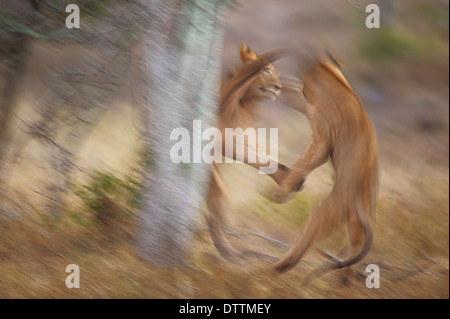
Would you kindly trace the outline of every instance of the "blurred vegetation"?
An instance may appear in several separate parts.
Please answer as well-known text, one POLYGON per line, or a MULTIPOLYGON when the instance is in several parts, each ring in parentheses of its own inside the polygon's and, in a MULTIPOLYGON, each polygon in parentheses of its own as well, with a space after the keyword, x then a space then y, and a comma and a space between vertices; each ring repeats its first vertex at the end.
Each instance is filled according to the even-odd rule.
POLYGON ((373 32, 372 36, 364 37, 361 46, 362 52, 365 56, 374 61, 386 62, 389 61, 395 61, 408 58, 412 59, 416 58, 421 59, 421 54, 422 49, 419 43, 417 43, 416 39, 408 36, 408 34, 403 33, 392 27, 385 27, 373 32))
POLYGON ((109 171, 95 171, 90 175, 89 179, 86 183, 74 186, 74 193, 82 201, 82 206, 77 210, 71 210, 70 216, 75 222, 84 227, 98 226, 107 228, 111 230, 124 231, 128 232, 132 235, 132 228, 136 220, 138 210, 140 203, 140 196, 143 185, 143 179, 144 171, 151 168, 151 154, 143 149, 137 156, 138 160, 134 166, 127 170, 129 174, 109 171))
POLYGON ((23 23, 21 17, 18 16, 10 12, 4 12, 0 11, 0 35, 8 33, 15 33, 22 34, 28 36, 32 38, 43 39, 47 39, 44 35, 38 32, 31 27, 23 23))
POLYGON ((132 40, 136 40, 139 28, 145 28, 145 24, 148 20, 147 13, 137 1, 105 0, 52 0, 34 1, 20 0, 14 5, 7 5, 0 8, 0 41, 6 44, 0 51, 7 50, 7 55, 11 54, 10 47, 14 47, 14 43, 19 39, 36 40, 51 42, 68 43, 96 44, 101 43, 106 39, 116 46, 125 45, 132 40), (79 7, 82 27, 75 30, 66 28, 65 21, 69 13, 65 11, 67 5, 76 3, 79 7))
POLYGON ((426 32, 427 31, 439 37, 448 38, 449 28, 449 15, 448 4, 446 8, 433 3, 429 3, 417 2, 414 7, 416 13, 416 17, 420 20, 416 20, 416 24, 419 21, 424 20, 427 28, 426 32))
POLYGON ((310 215, 312 207, 311 204, 311 200, 303 195, 305 194, 301 194, 294 199, 282 205, 273 203, 266 200, 260 201, 255 202, 252 206, 252 212, 254 212, 257 218, 260 218, 266 221, 270 221, 273 216, 277 216, 279 218, 279 222, 285 223, 288 227, 292 227, 293 229, 297 229, 304 224, 310 215))
MULTIPOLYGON (((109 172, 95 171, 88 184, 82 185, 74 192, 83 202, 85 208, 91 213, 95 221, 107 226, 111 226, 117 224, 121 224, 131 218, 135 215, 135 209, 138 205, 138 196, 140 188, 140 182, 133 177, 127 176, 122 179, 109 172)), ((73 218, 83 224, 85 224, 82 220, 79 214, 73 213, 73 218)))
MULTIPOLYGON (((0 36, 7 34, 24 35, 32 39, 47 40, 60 40, 64 38, 75 38, 65 26, 65 20, 68 14, 65 11, 66 6, 72 3, 77 4, 80 9, 80 13, 83 17, 83 24, 101 17, 109 15, 108 11, 105 5, 108 1, 100 0, 91 0, 65 1, 66 3, 59 1, 45 0, 47 1, 28 1, 34 5, 27 10, 25 8, 20 14, 7 8, 0 8, 0 36)), ((26 8, 26 1, 23 1, 23 7, 26 8)))
POLYGON ((416 62, 431 62, 437 59, 442 59, 443 54, 448 53, 448 48, 445 44, 445 40, 448 39, 449 17, 449 11, 444 8, 433 3, 427 3, 421 2, 399 11, 393 22, 382 21, 381 29, 372 29, 360 28, 360 47, 362 54, 373 62, 384 64, 392 62, 397 62, 401 60, 416 62))

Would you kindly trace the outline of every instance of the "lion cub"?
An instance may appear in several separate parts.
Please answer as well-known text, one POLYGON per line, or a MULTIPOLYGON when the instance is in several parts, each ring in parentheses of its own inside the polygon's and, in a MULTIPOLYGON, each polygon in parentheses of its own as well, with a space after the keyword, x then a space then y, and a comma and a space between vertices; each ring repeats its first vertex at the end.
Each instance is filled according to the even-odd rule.
POLYGON ((369 253, 374 237, 374 227, 379 173, 377 140, 375 131, 364 109, 340 69, 340 61, 330 54, 327 58, 321 58, 310 67, 303 79, 304 85, 302 91, 299 86, 285 85, 282 95, 287 104, 308 116, 312 132, 312 138, 309 146, 292 168, 289 174, 276 191, 267 196, 277 202, 284 202, 290 199, 299 191, 308 175, 315 169, 325 163, 330 159, 335 173, 335 184, 329 196, 320 207, 313 212, 304 228, 287 254, 274 267, 279 272, 286 272, 297 264, 316 240, 332 232, 344 220, 347 225, 347 232, 351 250, 351 257, 343 261, 322 251, 322 253, 332 260, 335 268, 348 267, 360 261, 369 253))
MULTIPOLYGON (((262 100, 275 100, 280 96, 282 87, 277 69, 271 63, 285 54, 285 49, 272 50, 264 55, 257 55, 244 42, 240 49, 240 54, 242 65, 235 73, 223 86, 220 104, 220 113, 218 121, 218 127, 225 138, 225 128, 240 128, 245 129, 254 125, 256 118, 255 111, 262 100)), ((209 191, 207 197, 207 205, 210 212, 208 222, 214 243, 221 254, 226 257, 230 257, 233 253, 230 245, 224 236, 222 228, 226 206, 225 200, 226 196, 226 189, 215 164, 213 164, 209 191)), ((278 185, 286 177, 289 171, 285 165, 277 162, 268 155, 257 151, 257 146, 248 144, 248 141, 244 139, 244 152, 243 156, 237 152, 236 138, 233 142, 233 159, 248 164, 255 168, 266 167, 268 162, 277 164, 278 170, 274 173, 269 175, 278 185), (256 154, 256 163, 249 163, 248 157, 251 153, 256 154)), ((225 156, 226 147, 230 147, 223 139, 222 155, 225 156)))

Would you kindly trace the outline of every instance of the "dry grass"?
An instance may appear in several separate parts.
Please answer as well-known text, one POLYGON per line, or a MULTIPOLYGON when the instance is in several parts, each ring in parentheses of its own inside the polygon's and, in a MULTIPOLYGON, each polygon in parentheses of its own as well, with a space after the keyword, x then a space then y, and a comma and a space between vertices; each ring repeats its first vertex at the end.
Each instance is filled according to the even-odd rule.
MULTIPOLYGON (((58 220, 24 217, 12 222, 1 220, 2 243, 0 250, 0 297, 5 298, 252 298, 448 298, 449 265, 448 260, 448 208, 443 191, 440 195, 436 192, 415 203, 407 203, 399 199, 394 202, 380 200, 378 215, 376 242, 370 255, 354 269, 364 275, 364 265, 371 263, 379 264, 381 271, 381 289, 369 289, 365 287, 365 278, 361 276, 351 277, 349 285, 342 284, 343 272, 337 271, 313 280, 305 286, 303 282, 313 270, 325 261, 312 251, 302 263, 286 275, 276 275, 269 270, 271 262, 252 258, 233 263, 222 259, 215 249, 201 220, 186 265, 173 270, 159 268, 140 259, 134 252, 132 234, 136 226, 135 222, 110 224, 99 223, 77 203, 73 203, 72 210, 58 220), (81 272, 81 289, 67 289, 65 285, 65 266, 73 263, 79 265, 81 272), (75 213, 81 218, 73 219, 75 213)), ((300 199, 282 208, 264 204, 265 210, 247 211, 245 217, 234 217, 233 224, 237 231, 256 231, 265 233, 283 239, 294 238, 296 227, 303 223, 306 215, 302 213, 283 222, 285 216, 300 211, 307 212, 309 208, 304 199, 300 199), (277 213, 283 213, 282 218, 277 218, 277 213)), ((281 257, 283 250, 266 241, 254 237, 242 236, 243 240, 230 238, 238 250, 250 249, 281 257)), ((342 236, 337 234, 332 241, 325 241, 323 245, 334 250, 342 246, 342 236)))

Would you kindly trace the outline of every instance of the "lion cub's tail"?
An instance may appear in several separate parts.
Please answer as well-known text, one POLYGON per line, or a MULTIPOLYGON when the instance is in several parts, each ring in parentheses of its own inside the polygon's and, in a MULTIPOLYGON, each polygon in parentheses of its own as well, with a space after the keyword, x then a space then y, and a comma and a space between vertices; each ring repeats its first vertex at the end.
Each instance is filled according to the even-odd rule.
POLYGON ((368 212, 366 207, 365 209, 361 199, 358 199, 355 203, 355 212, 360 224, 364 234, 364 240, 363 245, 359 253, 345 260, 341 261, 337 261, 332 268, 337 269, 349 267, 361 261, 369 252, 373 244, 374 238, 374 221, 370 217, 375 215, 374 212, 368 212))
POLYGON ((327 200, 317 209, 313 212, 304 229, 298 236, 295 242, 285 256, 275 264, 274 268, 277 272, 284 273, 296 266, 305 254, 313 245, 316 240, 320 239, 323 235, 332 233, 337 227, 341 223, 346 219, 347 214, 353 214, 359 222, 364 234, 364 241, 361 250, 355 255, 345 260, 340 260, 336 257, 329 255, 334 262, 330 269, 338 269, 348 267, 361 261, 369 252, 372 246, 374 238, 374 222, 370 217, 375 215, 368 211, 369 207, 365 208, 362 199, 357 199, 352 208, 346 207, 342 204, 342 200, 336 188, 334 188, 327 200))

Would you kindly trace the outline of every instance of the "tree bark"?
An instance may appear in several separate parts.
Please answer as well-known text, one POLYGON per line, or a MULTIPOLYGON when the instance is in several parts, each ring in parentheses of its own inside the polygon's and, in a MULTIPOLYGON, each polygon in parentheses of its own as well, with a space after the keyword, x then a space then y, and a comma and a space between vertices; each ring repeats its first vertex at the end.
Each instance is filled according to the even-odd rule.
POLYGON ((146 148, 151 156, 151 166, 145 174, 145 179, 140 216, 140 226, 136 245, 138 251, 143 258, 159 266, 170 267, 179 265, 183 263, 192 241, 195 220, 203 205, 209 184, 210 166, 205 164, 174 164, 170 158, 170 151, 175 142, 170 140, 171 131, 176 128, 185 128, 191 133, 190 148, 192 153, 193 120, 201 120, 203 129, 212 125, 216 118, 218 107, 223 36, 223 18, 226 0, 146 0, 145 5, 150 11, 150 24, 145 33, 143 45, 146 80, 146 91, 144 95, 149 110, 146 124, 147 132, 146 148))

